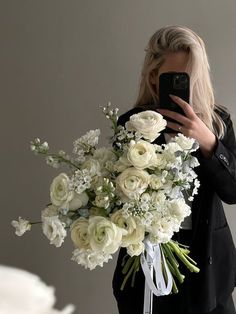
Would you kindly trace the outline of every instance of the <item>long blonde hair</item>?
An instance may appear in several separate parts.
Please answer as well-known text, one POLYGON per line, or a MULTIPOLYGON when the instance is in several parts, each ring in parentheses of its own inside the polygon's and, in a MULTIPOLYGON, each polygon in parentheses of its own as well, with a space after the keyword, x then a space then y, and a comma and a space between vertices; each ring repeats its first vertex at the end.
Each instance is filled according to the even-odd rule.
POLYGON ((210 75, 210 68, 204 42, 195 32, 185 26, 169 25, 160 29, 153 34, 149 41, 146 50, 145 48, 146 53, 142 70, 138 97, 134 106, 144 106, 148 104, 159 104, 159 97, 150 81, 150 76, 152 72, 158 73, 158 71, 165 59, 165 55, 170 52, 186 51, 189 55, 187 67, 190 78, 190 102, 194 111, 198 116, 217 137, 219 138, 223 137, 225 130, 225 124, 221 117, 214 109, 218 109, 220 111, 227 111, 227 107, 215 103, 214 93, 210 75))

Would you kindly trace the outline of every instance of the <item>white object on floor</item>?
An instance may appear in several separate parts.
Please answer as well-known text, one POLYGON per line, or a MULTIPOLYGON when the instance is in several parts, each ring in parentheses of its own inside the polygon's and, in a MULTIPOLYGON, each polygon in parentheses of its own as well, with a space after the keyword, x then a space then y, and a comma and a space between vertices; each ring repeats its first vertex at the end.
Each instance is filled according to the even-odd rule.
POLYGON ((61 311, 54 309, 54 305, 56 300, 54 292, 55 291, 54 287, 47 286, 37 275, 27 272, 27 271, 11 267, 0 265, 0 313, 3 314, 71 314, 74 310, 74 306, 70 305, 66 307, 61 311))

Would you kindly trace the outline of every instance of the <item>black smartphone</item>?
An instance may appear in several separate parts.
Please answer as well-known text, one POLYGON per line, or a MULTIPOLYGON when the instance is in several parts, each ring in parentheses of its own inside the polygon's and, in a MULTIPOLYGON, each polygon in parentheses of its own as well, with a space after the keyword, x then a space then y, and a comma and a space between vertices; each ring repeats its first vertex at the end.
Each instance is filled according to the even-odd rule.
MULTIPOLYGON (((188 73, 184 72, 164 72, 159 77, 159 92, 160 108, 167 109, 185 115, 185 114, 181 107, 172 100, 169 94, 175 95, 185 100, 189 104, 190 83, 190 79, 188 73)), ((176 133, 176 131, 167 127, 165 131, 168 133, 176 133)), ((177 121, 165 116, 164 118, 168 121, 175 122, 177 121)))

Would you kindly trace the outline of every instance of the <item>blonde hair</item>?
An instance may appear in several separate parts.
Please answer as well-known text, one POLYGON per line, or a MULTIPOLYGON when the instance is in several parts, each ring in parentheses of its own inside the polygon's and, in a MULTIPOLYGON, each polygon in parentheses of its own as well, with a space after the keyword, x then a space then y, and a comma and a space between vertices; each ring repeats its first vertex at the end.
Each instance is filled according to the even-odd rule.
POLYGON ((146 53, 142 70, 138 97, 134 106, 144 106, 148 104, 155 105, 159 103, 159 97, 150 81, 150 76, 152 72, 158 73, 160 67, 165 60, 165 55, 171 52, 175 52, 184 51, 188 52, 189 57, 187 67, 187 71, 190 76, 190 103, 192 106, 194 111, 198 116, 216 136, 220 138, 223 137, 225 130, 225 124, 221 117, 214 109, 227 112, 227 108, 219 104, 215 104, 215 100, 213 88, 210 75, 210 68, 204 42, 195 32, 185 26, 169 25, 160 29, 153 34, 149 41, 146 50, 145 48, 146 53))

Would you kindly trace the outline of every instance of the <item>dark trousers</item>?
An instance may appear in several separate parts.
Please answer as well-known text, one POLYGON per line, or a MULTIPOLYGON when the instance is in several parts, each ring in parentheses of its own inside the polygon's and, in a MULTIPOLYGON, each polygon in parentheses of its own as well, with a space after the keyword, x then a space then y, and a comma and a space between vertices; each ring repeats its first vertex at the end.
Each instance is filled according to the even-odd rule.
MULTIPOLYGON (((135 286, 131 288, 130 281, 127 281, 126 285, 123 291, 119 290, 123 281, 122 266, 121 266, 123 258, 126 254, 126 249, 121 247, 119 254, 116 267, 114 274, 112 283, 113 289, 113 293, 117 302, 119 314, 143 314, 144 288, 145 279, 141 267, 135 278, 135 286)), ((178 285, 180 291, 176 294, 172 294, 165 296, 158 296, 153 295, 153 314, 188 314, 187 306, 189 308, 187 295, 188 295, 188 277, 186 276, 184 283, 180 286, 178 285)), ((207 313, 212 314, 236 314, 232 296, 230 295, 227 300, 218 305, 214 310, 207 313)), ((182 230, 177 234, 175 235, 175 239, 182 243, 189 245, 191 244, 191 230, 182 230)), ((180 269, 184 274, 184 266, 182 269, 180 263, 180 269)), ((204 314, 203 312, 198 314, 204 314)))

